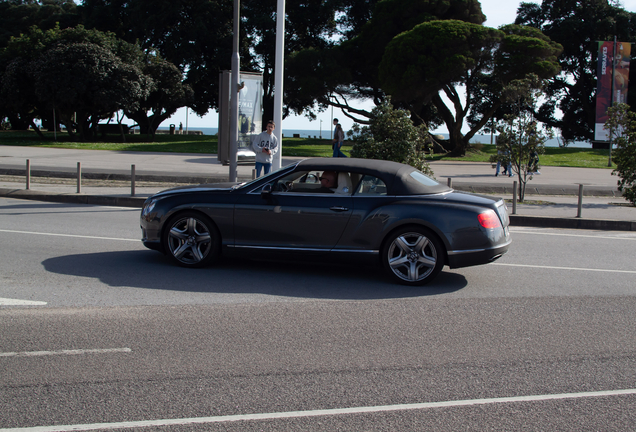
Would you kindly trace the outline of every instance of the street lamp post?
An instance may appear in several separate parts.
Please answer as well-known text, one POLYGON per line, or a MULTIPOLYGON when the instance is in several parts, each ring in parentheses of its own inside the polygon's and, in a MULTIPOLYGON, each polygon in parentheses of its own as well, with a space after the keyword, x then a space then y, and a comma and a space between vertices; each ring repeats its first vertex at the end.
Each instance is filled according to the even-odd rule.
POLYGON ((278 169, 281 167, 282 153, 282 120, 283 98, 284 49, 285 19, 285 0, 278 0, 277 4, 276 23, 276 38, 275 61, 275 80, 274 87, 275 91, 274 98, 274 121, 276 125, 274 133, 278 139, 278 143, 279 147, 278 152, 274 155, 272 163, 272 169, 278 169))
POLYGON ((230 89, 231 106, 230 113, 230 132, 229 165, 229 182, 237 182, 237 164, 238 132, 238 117, 239 105, 238 101, 239 97, 240 75, 239 37, 240 9, 240 0, 234 0, 233 47, 230 89))

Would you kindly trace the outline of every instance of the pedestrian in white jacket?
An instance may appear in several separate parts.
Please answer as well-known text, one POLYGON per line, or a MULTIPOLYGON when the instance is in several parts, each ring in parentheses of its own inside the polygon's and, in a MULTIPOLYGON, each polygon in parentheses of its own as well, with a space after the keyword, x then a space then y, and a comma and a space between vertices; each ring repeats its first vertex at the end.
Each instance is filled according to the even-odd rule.
POLYGON ((272 164, 272 156, 277 153, 279 147, 277 137, 273 133, 276 124, 270 120, 267 124, 266 131, 264 131, 255 137, 252 143, 252 147, 255 153, 255 160, 256 176, 260 178, 261 172, 264 168, 264 174, 266 175, 270 172, 272 164))

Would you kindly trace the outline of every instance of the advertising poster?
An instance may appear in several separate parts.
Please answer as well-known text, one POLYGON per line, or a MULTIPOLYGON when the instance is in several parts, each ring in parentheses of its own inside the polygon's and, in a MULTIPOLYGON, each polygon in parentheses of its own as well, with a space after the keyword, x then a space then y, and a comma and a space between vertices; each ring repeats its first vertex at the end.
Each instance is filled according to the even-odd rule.
POLYGON ((262 75, 253 75, 241 74, 241 80, 244 84, 243 88, 239 91, 239 113, 238 126, 239 130, 238 143, 238 148, 251 148, 252 138, 262 132, 262 75))
POLYGON ((614 42, 606 42, 599 42, 597 77, 596 117, 595 132, 595 141, 609 141, 609 131, 604 128, 604 124, 608 118, 607 111, 614 103, 626 103, 627 99, 629 72, 629 66, 631 58, 631 43, 617 42, 616 49, 616 55, 614 59, 614 42), (613 90, 612 95, 612 78, 614 75, 613 90))

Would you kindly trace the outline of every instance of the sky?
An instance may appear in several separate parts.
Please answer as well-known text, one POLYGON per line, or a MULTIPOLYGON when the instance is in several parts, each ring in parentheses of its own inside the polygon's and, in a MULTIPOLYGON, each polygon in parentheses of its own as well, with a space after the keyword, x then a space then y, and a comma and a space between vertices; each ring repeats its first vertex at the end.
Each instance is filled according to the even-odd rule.
MULTIPOLYGON (((311 121, 303 116, 290 116, 283 120, 282 130, 285 134, 285 129, 292 130, 330 130, 333 116, 338 118, 344 129, 349 130, 354 122, 349 119, 338 109, 330 110, 317 114, 317 120, 311 121)), ((511 24, 516 17, 517 8, 521 2, 514 0, 480 0, 482 11, 487 16, 486 26, 496 28, 504 24, 511 24)), ((212 109, 206 116, 200 117, 185 108, 181 108, 173 116, 162 123, 161 127, 167 127, 171 124, 179 125, 179 123, 191 130, 204 127, 218 128, 218 113, 212 109)), ((629 11, 636 11, 636 0, 621 0, 620 2, 623 8, 629 11)), ((373 103, 361 101, 359 105, 354 101, 349 104, 358 108, 373 109, 373 103)), ((525 2, 534 2, 529 0, 525 2)), ((541 2, 533 1, 539 4, 541 2)))

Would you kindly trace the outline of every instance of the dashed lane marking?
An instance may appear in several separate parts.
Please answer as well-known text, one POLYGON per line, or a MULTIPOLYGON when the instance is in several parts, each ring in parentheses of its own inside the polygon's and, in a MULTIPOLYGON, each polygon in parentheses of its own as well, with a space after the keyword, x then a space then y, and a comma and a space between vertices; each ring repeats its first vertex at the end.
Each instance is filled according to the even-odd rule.
POLYGON ((0 352, 0 357, 35 357, 42 356, 65 355, 99 354, 120 353, 126 353, 133 351, 129 348, 109 348, 107 349, 81 349, 65 350, 43 351, 10 352, 0 352))
POLYGON ((1 298, 0 299, 0 306, 39 306, 48 304, 46 303, 48 302, 38 301, 34 301, 17 299, 1 298))
POLYGON ((124 241, 133 242, 140 242, 140 239, 130 239, 122 238, 104 237, 92 236, 80 235, 66 234, 52 233, 32 232, 28 231, 8 230, 0 229, 0 232, 12 233, 23 234, 28 234, 48 236, 53 236, 66 237, 79 238, 90 239, 107 240, 124 241))

